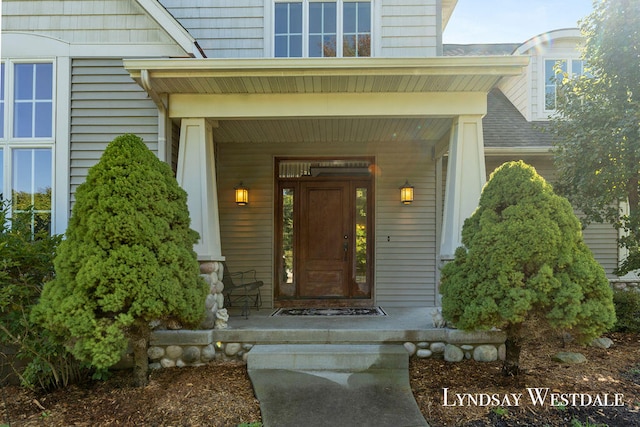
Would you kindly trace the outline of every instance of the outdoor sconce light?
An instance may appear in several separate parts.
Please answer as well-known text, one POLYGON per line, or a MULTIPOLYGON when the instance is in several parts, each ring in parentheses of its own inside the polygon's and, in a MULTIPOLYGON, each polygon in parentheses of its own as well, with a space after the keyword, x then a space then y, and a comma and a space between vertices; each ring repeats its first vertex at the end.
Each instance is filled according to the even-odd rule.
POLYGON ((242 181, 238 186, 234 188, 235 190, 235 201, 238 206, 244 206, 248 204, 248 188, 244 187, 242 181))
POLYGON ((402 204, 407 205, 411 204, 414 200, 414 187, 409 184, 407 179, 404 185, 400 187, 401 200, 402 204))

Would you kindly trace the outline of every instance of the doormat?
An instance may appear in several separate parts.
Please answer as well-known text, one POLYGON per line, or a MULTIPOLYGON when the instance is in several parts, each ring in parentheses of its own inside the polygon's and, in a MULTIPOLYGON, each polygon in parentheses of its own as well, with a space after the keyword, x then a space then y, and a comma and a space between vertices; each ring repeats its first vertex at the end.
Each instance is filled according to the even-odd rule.
POLYGON ((377 307, 347 307, 325 308, 279 308, 270 316, 386 316, 386 314, 382 308, 375 306, 377 307))

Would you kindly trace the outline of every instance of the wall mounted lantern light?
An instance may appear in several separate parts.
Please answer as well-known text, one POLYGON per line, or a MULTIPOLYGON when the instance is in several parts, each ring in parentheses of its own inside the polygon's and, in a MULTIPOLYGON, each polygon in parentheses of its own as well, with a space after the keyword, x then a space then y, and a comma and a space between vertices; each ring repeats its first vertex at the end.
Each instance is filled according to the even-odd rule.
POLYGON ((411 204, 414 200, 414 187, 409 184, 407 179, 404 185, 400 187, 400 196, 402 204, 407 205, 411 204))
POLYGON ((234 187, 235 193, 235 201, 238 206, 244 206, 248 204, 248 188, 244 186, 242 182, 240 182, 240 184, 236 187, 234 187))

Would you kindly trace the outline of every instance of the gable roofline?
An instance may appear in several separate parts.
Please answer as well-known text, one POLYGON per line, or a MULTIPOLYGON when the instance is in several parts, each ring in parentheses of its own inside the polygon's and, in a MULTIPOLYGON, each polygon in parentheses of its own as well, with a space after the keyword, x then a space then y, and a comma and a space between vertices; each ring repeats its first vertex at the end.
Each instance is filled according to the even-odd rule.
POLYGON ((135 0, 149 15, 155 21, 165 30, 188 55, 197 58, 207 57, 198 45, 197 41, 191 35, 157 0, 135 0))
POLYGON ((579 28, 564 28, 542 33, 533 37, 526 41, 516 48, 513 54, 523 54, 533 48, 542 44, 551 43, 556 40, 563 39, 582 39, 583 37, 579 28))

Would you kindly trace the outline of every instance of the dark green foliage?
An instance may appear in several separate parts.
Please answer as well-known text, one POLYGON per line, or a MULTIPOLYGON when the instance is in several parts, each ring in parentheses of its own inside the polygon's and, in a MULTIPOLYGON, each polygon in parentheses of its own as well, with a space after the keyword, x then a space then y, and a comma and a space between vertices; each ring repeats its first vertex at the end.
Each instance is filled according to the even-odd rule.
POLYGON ((618 244, 628 250, 629 256, 621 264, 616 274, 623 275, 640 267, 640 157, 640 30, 640 2, 636 0, 594 1, 594 12, 581 22, 581 29, 587 40, 582 57, 587 65, 587 74, 579 78, 559 74, 561 85, 557 113, 551 119, 551 130, 554 135, 555 160, 559 172, 557 190, 585 214, 585 222, 606 222, 624 233, 618 244), (620 202, 628 202, 628 213, 620 209, 620 202))
POLYGON ((633 290, 615 290, 613 294, 613 300, 615 307, 617 319, 614 328, 615 331, 623 332, 640 333, 640 292, 633 290))
MULTIPOLYGON (((198 238, 197 233, 189 228, 190 222, 185 193, 178 185, 168 165, 162 162, 147 148, 139 137, 128 134, 116 138, 107 148, 98 164, 91 168, 86 181, 77 189, 76 200, 65 239, 60 245, 55 261, 56 278, 45 286, 35 317, 49 330, 63 338, 74 355, 98 368, 106 368, 118 362, 129 341, 135 343, 148 342, 149 329, 148 324, 151 320, 175 318, 188 325, 196 325, 202 317, 207 289, 199 274, 199 267, 193 247, 198 238)), ((146 361, 140 367, 146 376, 146 361)))
POLYGON ((24 207, 22 212, 15 213, 11 219, 7 218, 9 203, 5 201, 0 204, 0 346, 16 354, 4 360, 0 354, 0 362, 10 365, 23 384, 30 387, 38 387, 44 389, 64 386, 88 374, 77 361, 43 329, 29 320, 30 314, 41 293, 43 284, 52 278, 54 273, 53 260, 56 248, 61 240, 60 236, 50 236, 46 227, 34 227, 33 220, 38 218, 30 207, 24 207))
POLYGON ((500 328, 517 335, 521 323, 534 316, 547 321, 551 327, 570 331, 577 338, 589 339, 595 337, 612 326, 615 319, 611 290, 603 269, 595 260, 582 238, 580 223, 567 200, 555 194, 549 184, 537 174, 534 168, 521 162, 511 162, 503 165, 494 172, 482 193, 478 209, 465 221, 462 232, 463 247, 457 249, 454 260, 443 268, 441 285, 443 316, 457 327, 466 330, 500 328))

